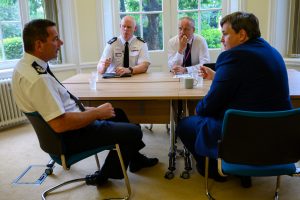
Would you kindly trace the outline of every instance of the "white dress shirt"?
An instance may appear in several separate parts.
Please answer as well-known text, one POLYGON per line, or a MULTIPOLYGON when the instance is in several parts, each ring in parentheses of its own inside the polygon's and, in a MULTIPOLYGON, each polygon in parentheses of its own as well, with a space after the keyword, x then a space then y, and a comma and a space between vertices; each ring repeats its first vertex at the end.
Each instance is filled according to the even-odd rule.
MULTIPOLYGON (((209 63, 210 58, 209 57, 209 53, 207 44, 205 39, 201 36, 194 34, 192 38, 188 41, 191 47, 191 58, 192 66, 186 66, 188 73, 192 73, 194 69, 195 70, 198 70, 200 66, 204 64, 205 63, 209 63)), ((170 39, 168 45, 168 66, 170 70, 175 65, 183 65, 183 62, 184 54, 182 54, 178 53, 179 43, 179 36, 177 35, 170 39)))

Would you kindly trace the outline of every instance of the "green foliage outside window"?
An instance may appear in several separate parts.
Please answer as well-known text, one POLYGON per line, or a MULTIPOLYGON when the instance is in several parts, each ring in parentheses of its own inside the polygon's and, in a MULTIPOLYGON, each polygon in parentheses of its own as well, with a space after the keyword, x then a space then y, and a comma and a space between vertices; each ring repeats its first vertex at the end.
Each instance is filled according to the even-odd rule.
MULTIPOLYGON (((21 58, 23 53, 23 47, 21 35, 22 30, 19 12, 18 0, 0 0, 0 32, 1 30, 0 37, 1 35, 0 42, 0 61, 12 60, 21 58)), ((45 18, 44 13, 44 0, 28 0, 29 6, 29 16, 30 20, 35 19, 41 18, 45 18)))
POLYGON ((220 40, 221 36, 221 32, 219 28, 219 22, 221 18, 221 10, 222 0, 192 0, 188 1, 184 0, 178 0, 178 19, 184 16, 188 16, 195 20, 195 34, 201 34, 206 40, 209 48, 220 48, 221 46, 220 40), (200 24, 197 23, 201 20, 200 24))
POLYGON ((6 59, 9 60, 18 59, 22 57, 23 53, 23 50, 22 41, 21 37, 13 37, 15 38, 10 38, 4 39, 3 46, 4 44, 4 48, 6 59))

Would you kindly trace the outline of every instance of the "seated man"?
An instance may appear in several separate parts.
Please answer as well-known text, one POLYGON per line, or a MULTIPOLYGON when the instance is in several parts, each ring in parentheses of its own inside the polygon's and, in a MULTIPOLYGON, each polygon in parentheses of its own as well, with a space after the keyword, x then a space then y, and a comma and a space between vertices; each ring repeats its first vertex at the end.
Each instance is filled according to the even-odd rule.
MULTIPOLYGON (((142 140, 142 132, 140 128, 134 124, 130 124, 125 114, 122 110, 114 109, 110 103, 106 103, 96 107, 84 107, 79 100, 68 91, 56 78, 51 71, 47 63, 48 61, 57 57, 57 54, 63 42, 59 37, 55 24, 51 21, 42 19, 38 19, 30 22, 25 25, 23 32, 23 40, 25 52, 23 58, 19 61, 14 70, 12 81, 12 87, 15 100, 20 109, 24 112, 39 112, 44 119, 57 134, 63 134, 67 146, 70 153, 75 153, 99 147, 119 143, 126 167, 129 167, 131 172, 136 172, 145 167, 150 167, 155 165, 159 162, 157 158, 148 158, 138 152, 145 146, 142 140)), ((116 152, 111 151, 108 155, 101 171, 96 173, 95 181, 90 184, 103 184, 110 178, 122 179, 123 175, 116 152)))
MULTIPOLYGON (((184 144, 193 155, 197 163, 197 170, 204 175, 204 156, 210 157, 210 176, 216 180, 220 180, 217 170, 217 143, 221 136, 222 125, 224 114, 228 109, 235 109, 253 111, 264 111, 287 110, 292 108, 290 99, 287 72, 285 64, 282 57, 279 52, 268 44, 261 36, 257 17, 250 13, 236 12, 226 16, 221 20, 220 24, 222 28, 222 41, 225 51, 220 54, 216 63, 216 72, 209 68, 202 66, 200 70, 200 75, 207 79, 213 80, 210 89, 205 97, 196 105, 196 115, 185 118, 180 121, 176 131, 184 144)), ((241 181, 242 187, 251 187, 251 177, 242 177, 241 181)))
POLYGON ((200 66, 204 64, 209 62, 209 56, 208 47, 206 41, 202 36, 194 34, 195 30, 195 24, 193 19, 189 17, 183 17, 179 19, 178 30, 178 35, 174 37, 169 40, 168 53, 168 66, 170 70, 175 74, 191 73, 198 70, 200 66))
POLYGON ((99 74, 108 73, 115 73, 121 76, 125 74, 135 74, 144 73, 147 71, 150 64, 150 60, 148 52, 148 48, 147 44, 142 38, 132 35, 137 28, 136 23, 133 17, 129 16, 124 16, 121 21, 120 28, 121 35, 117 38, 117 37, 112 38, 108 43, 105 48, 102 55, 97 67, 99 74))
MULTIPOLYGON (((194 34, 195 30, 195 24, 193 19, 189 17, 183 17, 179 19, 178 28, 178 35, 170 39, 168 45, 168 66, 171 72, 175 74, 181 74, 197 72, 200 66, 204 64, 209 62, 209 56, 208 47, 206 41, 202 36, 194 34)), ((176 114, 176 120, 177 122, 181 119, 183 114, 183 110, 182 101, 174 102, 174 107, 176 114)))

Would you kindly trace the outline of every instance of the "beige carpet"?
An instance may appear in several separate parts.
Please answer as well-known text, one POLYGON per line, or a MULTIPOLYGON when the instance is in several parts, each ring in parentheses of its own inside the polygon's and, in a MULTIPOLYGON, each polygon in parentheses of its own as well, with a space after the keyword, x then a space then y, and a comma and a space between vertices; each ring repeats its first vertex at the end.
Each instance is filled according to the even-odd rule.
MULTIPOLYGON (((41 193, 45 190, 57 184, 70 179, 83 177, 87 174, 93 173, 96 169, 95 161, 93 157, 84 160, 72 166, 70 171, 64 171, 61 167, 57 165, 53 175, 47 177, 45 181, 40 185, 16 185, 11 183, 29 166, 33 165, 46 164, 49 159, 48 155, 41 150, 34 132, 31 125, 27 124, 14 128, 5 130, 0 132, 0 157, 1 161, 0 168, 0 200, 36 200, 41 199, 41 193)), ((148 146, 142 151, 149 156, 155 156, 160 159, 160 163, 156 166, 152 168, 142 170, 135 174, 128 172, 132 188, 132 200, 156 200, 160 199, 167 200, 193 200, 206 199, 204 192, 204 178, 192 171, 191 178, 184 180, 178 176, 183 169, 183 159, 179 157, 174 179, 168 180, 164 178, 168 163, 167 153, 169 148, 168 136, 164 125, 154 125, 152 133, 144 128, 144 140, 148 146)), ((224 183, 218 183, 210 180, 209 186, 214 197, 219 200, 234 200, 238 199, 251 200, 271 200, 273 197, 273 193, 275 185, 275 177, 259 178, 253 178, 253 187, 249 189, 244 189, 239 186, 239 180, 231 176, 228 181, 224 183)), ((111 180, 109 184, 99 188, 92 186, 87 186, 83 183, 75 184, 69 186, 51 195, 46 199, 55 200, 67 199, 90 200, 102 199, 108 197, 113 197, 124 194, 123 181, 111 180)), ((298 189, 300 185, 300 178, 292 178, 284 175, 281 183, 280 200, 300 200, 300 192, 298 189)), ((104 157, 106 153, 101 153, 100 156, 104 157)))

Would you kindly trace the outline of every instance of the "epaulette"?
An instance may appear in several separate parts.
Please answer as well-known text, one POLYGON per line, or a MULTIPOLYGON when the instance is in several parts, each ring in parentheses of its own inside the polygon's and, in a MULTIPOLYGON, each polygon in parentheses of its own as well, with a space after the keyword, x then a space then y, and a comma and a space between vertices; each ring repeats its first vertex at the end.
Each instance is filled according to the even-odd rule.
POLYGON ((34 61, 32 64, 32 67, 36 70, 38 74, 47 74, 47 73, 46 69, 45 69, 39 65, 38 66, 37 62, 34 61))
POLYGON ((117 39, 117 37, 114 37, 106 43, 110 44, 114 43, 117 39))
POLYGON ((144 43, 147 43, 142 39, 144 38, 142 38, 138 36, 137 38, 136 36, 136 38, 144 43))

